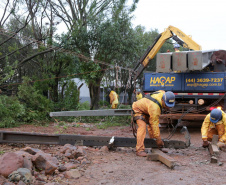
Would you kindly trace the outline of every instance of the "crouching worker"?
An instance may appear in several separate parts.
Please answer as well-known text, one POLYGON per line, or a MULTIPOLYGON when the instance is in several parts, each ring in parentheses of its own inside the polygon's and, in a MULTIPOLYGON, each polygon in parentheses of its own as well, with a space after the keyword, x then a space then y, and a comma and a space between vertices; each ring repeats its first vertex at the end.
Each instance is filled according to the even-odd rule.
POLYGON ((137 132, 136 135, 137 140, 136 149, 136 154, 137 156, 146 157, 147 153, 143 150, 145 150, 144 141, 146 134, 146 124, 148 129, 149 137, 151 138, 155 138, 156 140, 157 145, 160 149, 164 144, 160 136, 159 121, 159 117, 163 108, 167 110, 168 110, 175 105, 175 95, 171 92, 170 91, 166 92, 161 90, 156 92, 155 92, 150 95, 145 95, 145 97, 133 103, 132 107, 133 113, 133 120, 138 126, 137 132))
POLYGON ((226 114, 224 111, 217 109, 213 109, 205 118, 201 128, 201 131, 203 143, 202 147, 208 147, 209 143, 209 141, 212 141, 213 135, 218 135, 218 142, 217 144, 220 149, 226 147, 225 142, 226 144, 226 114))

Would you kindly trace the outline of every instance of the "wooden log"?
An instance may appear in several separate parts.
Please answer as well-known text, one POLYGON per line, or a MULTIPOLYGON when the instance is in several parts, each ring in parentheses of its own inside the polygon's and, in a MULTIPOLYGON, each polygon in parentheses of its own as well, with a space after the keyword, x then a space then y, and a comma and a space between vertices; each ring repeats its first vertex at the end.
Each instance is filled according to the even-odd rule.
POLYGON ((167 166, 172 169, 176 165, 176 161, 172 158, 167 155, 158 149, 152 149, 152 153, 150 154, 148 154, 147 159, 147 160, 156 161, 157 161, 157 160, 161 162, 167 166))
POLYGON ((219 150, 217 145, 218 139, 218 135, 213 135, 212 142, 210 143, 208 148, 211 156, 211 161, 209 162, 213 163, 217 163, 218 162, 219 150))

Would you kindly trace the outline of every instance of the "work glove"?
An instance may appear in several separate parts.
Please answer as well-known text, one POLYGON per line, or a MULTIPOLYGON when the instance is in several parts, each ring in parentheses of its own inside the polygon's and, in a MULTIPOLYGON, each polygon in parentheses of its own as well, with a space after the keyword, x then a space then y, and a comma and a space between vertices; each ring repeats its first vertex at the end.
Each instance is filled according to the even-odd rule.
POLYGON ((203 140, 203 145, 201 145, 205 148, 209 146, 209 142, 207 140, 203 140))
POLYGON ((163 148, 164 144, 164 143, 160 137, 156 139, 156 143, 158 147, 159 148, 163 148))

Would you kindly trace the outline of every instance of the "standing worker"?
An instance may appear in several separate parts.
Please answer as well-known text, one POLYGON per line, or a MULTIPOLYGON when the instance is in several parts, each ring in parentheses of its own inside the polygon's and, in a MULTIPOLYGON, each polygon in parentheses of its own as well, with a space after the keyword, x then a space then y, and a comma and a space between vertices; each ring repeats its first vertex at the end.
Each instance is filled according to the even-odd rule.
POLYGON ((116 109, 118 104, 118 97, 119 97, 117 93, 114 91, 112 89, 109 95, 110 99, 110 102, 112 109, 116 109))
POLYGON ((180 49, 180 45, 176 43, 175 45, 174 43, 174 48, 175 52, 180 52, 179 47, 180 49))
POLYGON ((146 125, 147 123, 147 127, 150 138, 155 138, 156 140, 157 145, 160 149, 164 144, 160 136, 159 123, 159 117, 163 108, 167 110, 175 106, 175 95, 170 91, 166 92, 161 90, 149 95, 150 94, 147 95, 143 98, 133 103, 132 107, 133 113, 133 121, 137 123, 138 127, 137 132, 136 156, 147 157, 147 153, 143 150, 145 150, 144 141, 146 134, 146 125))
POLYGON ((217 145, 220 149, 224 147, 225 147, 226 139, 226 113, 223 111, 219 109, 213 109, 205 118, 201 128, 201 131, 203 143, 202 147, 208 147, 209 143, 208 141, 212 141, 213 135, 218 135, 218 141, 217 145))
POLYGON ((143 96, 140 89, 137 89, 136 94, 136 99, 138 100, 142 99, 143 96))

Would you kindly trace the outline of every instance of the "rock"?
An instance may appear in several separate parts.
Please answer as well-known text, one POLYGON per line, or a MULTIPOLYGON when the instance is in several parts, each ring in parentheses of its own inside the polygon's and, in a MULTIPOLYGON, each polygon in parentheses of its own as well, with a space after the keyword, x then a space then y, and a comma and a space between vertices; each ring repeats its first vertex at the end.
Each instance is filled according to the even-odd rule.
POLYGON ((70 149, 70 151, 76 150, 77 148, 77 147, 70 144, 65 144, 61 150, 60 149, 60 153, 65 154, 66 150, 70 149))
POLYGON ((3 176, 0 175, 0 184, 4 184, 2 183, 6 182, 7 179, 3 176))
POLYGON ((22 150, 20 151, 16 151, 15 153, 22 156, 24 160, 23 168, 26 168, 30 170, 31 172, 32 170, 33 165, 32 162, 32 155, 22 150))
POLYGON ((109 150, 107 146, 102 146, 104 147, 101 147, 100 151, 103 152, 109 152, 109 150))
POLYGON ((20 182, 16 185, 26 185, 23 181, 18 181, 20 182))
POLYGON ((22 181, 26 184, 32 184, 32 178, 31 171, 29 169, 23 168, 19 168, 19 169, 13 172, 8 176, 9 180, 9 181, 13 182, 17 182, 22 181))
POLYGON ((77 160, 79 161, 83 160, 84 157, 78 157, 77 160))
POLYGON ((63 172, 67 170, 67 168, 65 166, 61 165, 58 169, 59 172, 63 172))
POLYGON ((33 156, 32 160, 36 167, 37 168, 40 170, 45 170, 45 173, 48 174, 52 174, 57 168, 58 162, 56 158, 55 157, 51 157, 51 155, 50 154, 46 154, 42 152, 39 152, 34 155, 36 156, 33 156))
POLYGON ((76 168, 80 165, 79 164, 67 163, 64 165, 67 169, 68 170, 75 168, 76 168))
POLYGON ((47 181, 47 177, 45 175, 41 174, 39 174, 36 178, 36 180, 40 181, 45 182, 47 181))
POLYGON ((27 147, 23 149, 22 150, 32 155, 34 155, 39 152, 43 152, 41 150, 29 147, 27 147))
POLYGON ((64 153, 65 157, 66 157, 70 159, 73 159, 74 157, 73 153, 72 155, 72 150, 68 149, 65 151, 65 155, 64 153))
POLYGON ((52 174, 57 168, 57 164, 55 164, 50 161, 46 161, 45 172, 45 174, 52 174))
POLYGON ((23 157, 15 153, 5 153, 0 159, 0 174, 4 176, 4 177, 8 177, 9 173, 10 175, 11 173, 19 168, 23 167, 24 161, 23 157))
POLYGON ((10 182, 6 182, 2 185, 16 185, 14 183, 10 182))
POLYGON ((81 162, 82 165, 90 164, 91 163, 88 159, 87 161, 87 158, 84 158, 81 162))
POLYGON ((77 178, 81 177, 81 176, 80 172, 76 169, 72 169, 72 170, 65 172, 65 178, 70 179, 77 178))
POLYGON ((35 180, 33 184, 34 185, 45 185, 46 183, 47 182, 36 180, 35 180))
POLYGON ((72 153, 76 159, 79 157, 87 155, 86 154, 86 153, 84 149, 82 147, 78 147, 77 150, 72 151, 72 153))

